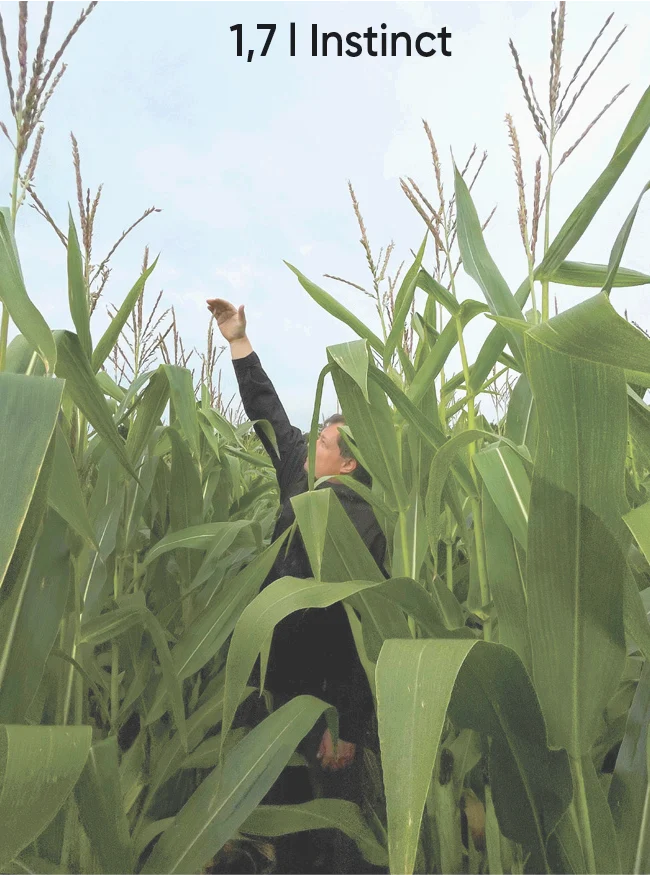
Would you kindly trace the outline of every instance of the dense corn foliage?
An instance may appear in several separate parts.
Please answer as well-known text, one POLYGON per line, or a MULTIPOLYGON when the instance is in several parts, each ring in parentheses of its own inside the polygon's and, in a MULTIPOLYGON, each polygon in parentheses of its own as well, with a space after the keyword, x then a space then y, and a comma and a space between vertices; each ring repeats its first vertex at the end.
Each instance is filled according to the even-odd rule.
POLYGON ((315 577, 283 578, 257 593, 290 532, 270 543, 278 502, 274 472, 248 422, 231 423, 204 384, 197 399, 190 370, 167 362, 116 383, 104 369, 156 265, 146 266, 99 341, 92 342, 89 252, 80 245, 72 215, 66 239, 69 305, 75 331, 52 331, 27 295, 15 240, 16 201, 0 212, 0 299, 19 332, 0 358, 0 868, 1 872, 180 873, 226 870, 234 849, 251 848, 273 869, 270 836, 334 826, 352 836, 368 861, 396 873, 644 873, 650 865, 650 670, 650 408, 643 400, 650 383, 650 339, 617 314, 609 299, 620 286, 650 284, 650 277, 620 265, 639 202, 614 240, 607 265, 566 261, 650 128, 650 89, 636 107, 608 163, 553 240, 547 235, 538 265, 523 222, 529 272, 512 294, 488 250, 465 175, 454 167, 453 221, 442 209, 398 288, 381 337, 291 265, 306 293, 360 337, 330 348, 316 390, 310 438, 310 491, 291 500, 315 577), (323 712, 336 735, 337 713, 324 700, 298 696, 252 727, 238 718, 240 706, 258 696, 247 684, 257 656, 267 657, 273 627, 292 611, 331 604, 343 599, 375 699, 380 751, 364 750, 364 807, 328 798, 290 807, 259 805, 284 767, 302 762, 294 749, 323 712), (342 476, 372 504, 388 540, 386 581, 332 491, 314 491, 315 442, 324 380, 330 374, 347 424, 341 431, 373 478, 372 490, 342 476), (497 362, 515 376, 505 407, 490 423, 477 406, 479 395, 494 390, 497 362), (583 303, 548 319, 548 288, 553 281, 585 287, 583 303), (457 300, 451 268, 453 237, 481 299, 457 300), (462 334, 469 321, 486 317, 495 322, 474 363, 469 362, 462 334), (524 309, 538 282, 542 288, 542 311, 524 309), (458 351, 463 371, 445 380, 445 367, 458 351), (416 290, 424 294, 422 313, 415 309, 416 290))

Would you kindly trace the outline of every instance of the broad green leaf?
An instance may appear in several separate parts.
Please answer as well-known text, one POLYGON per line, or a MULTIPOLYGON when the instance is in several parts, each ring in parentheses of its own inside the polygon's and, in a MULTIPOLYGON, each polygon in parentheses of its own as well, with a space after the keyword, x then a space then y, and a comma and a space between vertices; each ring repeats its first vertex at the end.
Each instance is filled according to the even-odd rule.
MULTIPOLYGON (((440 428, 421 412, 418 408, 393 382, 385 373, 371 366, 370 375, 384 391, 391 400, 401 416, 414 426, 422 437, 433 449, 438 450, 447 442, 447 437, 440 428)), ((451 467, 459 482, 470 496, 474 489, 472 477, 469 471, 463 462, 457 460, 451 467)))
POLYGON ((0 849, 0 867, 4 866, 36 839, 53 819, 70 794, 83 769, 91 745, 91 726, 74 726, 60 727, 4 725, 0 727, 0 849))
POLYGON ((171 401, 173 405, 175 414, 181 425, 183 436, 189 445, 197 461, 200 457, 198 417, 191 372, 186 368, 163 364, 161 368, 167 376, 169 383, 171 401))
POLYGON ((650 825, 643 820, 644 813, 650 811, 650 772, 647 766, 650 749, 648 745, 648 734, 650 730, 650 664, 645 662, 627 719, 624 736, 618 754, 608 796, 609 804, 616 829, 621 857, 621 873, 642 873, 650 862, 650 825))
POLYGON ((323 490, 303 493, 292 498, 291 502, 305 547, 309 558, 313 576, 318 581, 322 580, 321 575, 321 570, 323 555, 325 548, 330 501, 332 494, 331 490, 323 490))
MULTIPOLYGON (((138 823, 133 836, 138 841, 144 828, 144 818, 159 789, 180 769, 187 754, 180 741, 180 736, 177 731, 167 741, 160 745, 152 759, 149 781, 138 823)), ((200 705, 187 721, 188 744, 187 751, 193 751, 205 736, 206 732, 218 726, 222 718, 223 708, 223 673, 219 679, 219 685, 213 695, 200 705)), ((243 699, 252 692, 253 688, 245 688, 243 699)))
POLYGON ((448 709, 456 727, 470 727, 492 737, 490 774, 495 807, 502 833, 522 843, 545 866, 545 840, 571 799, 571 780, 566 753, 548 750, 543 719, 530 681, 516 654, 499 644, 473 641, 393 641, 384 643, 376 669, 377 710, 387 808, 389 857, 391 873, 413 873, 423 811, 448 709))
POLYGON ((66 439, 61 427, 57 424, 55 432, 55 449, 52 473, 49 490, 48 501, 52 508, 82 536, 89 541, 92 546, 97 547, 94 531, 87 512, 85 501, 82 494, 76 467, 66 439))
POLYGON ((619 517, 626 504, 623 490, 627 437, 627 397, 623 370, 558 354, 537 342, 537 328, 526 336, 529 378, 537 407, 540 435, 530 497, 526 580, 535 686, 542 705, 552 745, 565 748, 576 758, 588 752, 598 733, 601 713, 616 689, 624 662, 623 599, 626 562, 618 532, 624 525, 619 517))
POLYGON ((452 316, 456 315, 460 308, 460 304, 450 291, 443 286, 422 267, 418 273, 417 282, 417 286, 427 293, 434 300, 442 304, 452 316))
MULTIPOLYGON (((452 437, 437 451, 432 460, 429 475, 425 504, 425 516, 430 547, 433 554, 436 555, 440 536, 440 508, 444 486, 455 458, 461 449, 482 438, 495 439, 499 436, 479 430, 467 430, 452 437)), ((477 497, 476 488, 470 477, 471 486, 469 496, 477 497)))
POLYGON ((24 722, 27 711, 41 681, 48 656, 56 638, 67 601, 72 570, 69 560, 69 551, 65 543, 66 529, 64 521, 54 513, 50 511, 31 559, 15 583, 8 597, 0 606, 0 723, 15 724, 24 722))
POLYGON ((370 403, 368 392, 368 367, 370 359, 367 341, 355 341, 329 346, 327 350, 328 358, 350 376, 360 388, 366 402, 370 403))
POLYGON ((143 293, 146 281, 157 265, 158 256, 151 265, 145 270, 130 291, 97 344, 92 356, 92 368, 97 373, 114 347, 127 320, 131 314, 139 297, 143 293))
POLYGON ((513 649, 517 653, 528 672, 532 675, 532 662, 530 638, 527 610, 525 577, 526 565, 526 557, 524 551, 516 542, 486 487, 483 487, 481 505, 486 548, 486 560, 490 592, 496 606, 499 629, 499 642, 513 649))
POLYGON ((11 221, 9 208, 0 208, 0 299, 7 309, 11 318, 24 337, 39 354, 50 373, 54 370, 57 357, 57 351, 52 333, 40 312, 35 306, 27 294, 21 270, 11 221))
MULTIPOLYGON (((564 285, 576 286, 584 288, 603 288, 606 282, 609 268, 605 265, 567 261, 563 261, 549 278, 551 282, 564 285)), ((619 266, 613 280, 613 286, 617 288, 644 285, 650 283, 650 275, 631 269, 623 268, 619 266)))
POLYGON ((88 621, 102 609, 101 597, 107 578, 107 561, 115 549, 119 522, 124 508, 124 487, 116 491, 100 508, 94 523, 95 535, 98 550, 86 549, 82 554, 79 561, 79 568, 83 570, 81 576, 82 616, 83 621, 88 621))
POLYGON ((378 842, 356 804, 347 800, 319 798, 300 804, 275 806, 267 805, 259 805, 239 828, 241 833, 259 836, 269 836, 274 837, 308 830, 323 829, 338 829, 354 840, 367 861, 378 867, 385 867, 387 863, 386 851, 378 842))
MULTIPOLYGON (((606 796, 595 769, 591 755, 587 755, 582 758, 581 766, 585 789, 586 804, 589 816, 589 822, 595 862, 595 873, 622 873, 617 837, 610 809, 608 805, 606 796)), ((586 839, 583 834, 583 844, 586 839)))
POLYGON ((159 424, 170 395, 169 382, 164 372, 159 368, 152 376, 137 405, 135 421, 129 430, 126 443, 126 451, 133 464, 137 465, 155 430, 159 424))
POLYGON ((180 873, 195 872, 211 859, 253 811, 280 774, 297 745, 328 706, 322 701, 306 695, 295 698, 273 713, 249 733, 232 749, 221 767, 217 767, 202 783, 182 809, 171 826, 167 828, 140 872, 144 873, 180 873))
MULTIPOLYGON (((213 575, 224 555, 237 541, 252 540, 251 532, 259 528, 259 524, 249 520, 231 520, 230 522, 221 524, 222 530, 214 539, 207 552, 196 575, 189 586, 191 590, 197 589, 213 575)), ((257 538, 259 543, 262 538, 257 538)))
POLYGON ((184 706, 181 685, 172 660, 167 643, 167 636, 154 614, 144 607, 135 606, 119 608, 105 613, 95 619, 83 624, 79 636, 79 643, 98 645, 115 638, 127 632, 136 624, 141 624, 147 631, 153 640, 161 667, 164 685, 170 698, 173 713, 180 736, 185 748, 187 744, 187 735, 184 706))
POLYGON ((418 276, 425 250, 428 233, 427 232, 413 263, 405 275, 394 302, 394 312, 393 321, 389 335, 387 339, 383 356, 384 367, 387 368, 398 345, 401 341, 408 313, 412 303, 417 283, 418 276))
POLYGON ((83 772, 75 787, 75 796, 81 821, 99 861, 103 873, 127 874, 133 872, 132 852, 129 827, 123 805, 118 764, 118 751, 117 738, 113 736, 95 743, 91 748, 83 772))
POLYGON ((50 444, 59 411, 64 385, 61 380, 51 380, 7 373, 0 375, 0 396, 2 400, 2 415, 0 419, 0 468, 2 472, 3 498, 0 508, 0 586, 3 580, 11 559, 30 505, 47 450, 50 444))
MULTIPOLYGON (((238 618, 245 607, 257 592, 270 570, 286 538, 286 532, 229 581, 221 587, 218 597, 187 627, 172 651, 172 657, 179 678, 183 679, 196 672, 214 656, 232 631, 238 618)), ((227 527, 231 524, 220 524, 227 527)))
POLYGON ((650 387, 650 339, 616 312, 605 293, 601 292, 555 317, 548 322, 535 328, 535 337, 537 341, 553 350, 593 362, 606 364, 625 369, 628 381, 650 387))
POLYGON ((530 499, 530 479, 520 456, 510 447, 500 442, 483 449, 474 456, 474 462, 481 477, 509 530, 525 550, 527 545, 528 523, 528 510, 530 499))
MULTIPOLYGON (((200 476, 188 445, 174 428, 170 428, 168 432, 172 445, 171 479, 169 497, 170 527, 172 532, 182 532, 201 523, 203 516, 203 506, 200 476)), ((188 587, 198 570, 198 561, 186 550, 177 545, 176 557, 184 584, 188 587)))
POLYGON ((90 314, 88 296, 88 291, 85 279, 81 251, 71 209, 69 207, 69 228, 67 254, 68 295, 70 312, 76 331, 81 349, 90 362, 92 353, 92 343, 90 331, 90 314))
MULTIPOLYGON (((455 185, 458 219, 458 241, 464 269, 480 286, 493 314, 516 319, 523 319, 523 315, 519 306, 489 253, 484 241, 480 222, 468 188, 457 168, 455 168, 455 185)), ((514 357, 523 362, 524 352, 522 338, 516 333, 506 332, 514 357)))
POLYGON ((417 484, 412 493, 411 500, 408 510, 399 519, 396 524, 393 542, 393 558, 392 577, 406 577, 418 580, 423 563, 426 555, 428 544, 426 522, 423 504, 417 484))
POLYGON ((643 197, 650 187, 650 182, 647 182, 641 191, 641 193, 630 211, 617 236, 611 251, 609 258, 607 278, 603 287, 603 292, 610 293, 625 251, 636 216, 643 197))
POLYGON ((106 371, 99 371, 96 375, 98 383, 103 393, 118 402, 122 402, 126 395, 125 390, 114 381, 106 371))
POLYGON ((215 430, 218 433, 229 443, 238 447, 241 443, 237 436, 237 434, 232 425, 217 411, 211 408, 202 408, 201 413, 215 430))
POLYGON ((111 413, 96 378, 75 334, 67 331, 57 331, 56 336, 58 356, 55 372, 57 376, 66 380, 66 391, 102 439, 114 453, 127 472, 138 480, 126 454, 124 442, 120 436, 113 421, 111 413))
POLYGON ((632 533, 645 557, 650 561, 650 501, 641 506, 635 508, 623 515, 623 519, 632 533))
POLYGON ((384 352, 384 344, 366 325, 328 293, 312 282, 297 269, 285 261, 286 266, 297 276, 300 283, 310 296, 328 313, 348 326, 360 337, 366 339, 375 350, 383 356, 384 352))
POLYGON ((232 724, 236 709, 258 655, 270 640, 274 627, 285 617, 295 611, 310 608, 324 608, 357 592, 376 586, 370 581, 351 581, 336 583, 319 582, 312 578, 306 579, 283 577, 271 583, 244 609, 234 629, 227 658, 222 743, 226 738, 232 724))
POLYGON ((538 434, 537 415, 533 397, 528 379, 525 374, 521 374, 518 378, 510 398, 506 419, 505 436, 519 446, 525 445, 531 454, 535 454, 538 434))
POLYGON ((372 473, 388 492, 391 500, 398 508, 407 509, 408 499, 399 462, 399 455, 394 424, 386 397, 374 380, 368 385, 369 403, 365 400, 359 386, 340 367, 333 367, 331 374, 336 391, 346 422, 354 437, 355 442, 371 466, 372 473))
POLYGON ((45 373, 45 366, 42 360, 35 351, 33 345, 21 334, 17 334, 10 342, 7 347, 5 366, 5 371, 20 374, 28 374, 42 377, 45 373))
POLYGON ((607 166, 567 219, 548 249, 542 262, 535 272, 535 277, 540 280, 550 277, 576 245, 627 166, 650 126, 650 87, 642 96, 629 121, 621 137, 607 166))
POLYGON ((407 392, 408 397, 415 405, 422 399, 430 386, 441 371, 453 349, 459 341, 458 328, 458 320, 462 329, 476 316, 489 310, 486 304, 472 300, 466 300, 459 305, 456 317, 451 319, 445 326, 435 344, 418 369, 414 378, 411 382, 407 392))
POLYGON ((164 554, 172 550, 183 549, 193 549, 207 551, 216 538, 233 526, 229 523, 217 522, 189 527, 177 532, 170 532, 151 549, 143 561, 142 568, 150 564, 164 554))

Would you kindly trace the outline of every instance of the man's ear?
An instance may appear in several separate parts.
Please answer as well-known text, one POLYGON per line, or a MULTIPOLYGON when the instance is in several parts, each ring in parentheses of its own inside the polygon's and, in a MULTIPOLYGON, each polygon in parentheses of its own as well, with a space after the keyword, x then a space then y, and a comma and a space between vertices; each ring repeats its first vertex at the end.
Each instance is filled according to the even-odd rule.
POLYGON ((340 472, 342 474, 346 474, 350 473, 356 469, 357 465, 356 459, 352 458, 346 459, 342 461, 340 472))

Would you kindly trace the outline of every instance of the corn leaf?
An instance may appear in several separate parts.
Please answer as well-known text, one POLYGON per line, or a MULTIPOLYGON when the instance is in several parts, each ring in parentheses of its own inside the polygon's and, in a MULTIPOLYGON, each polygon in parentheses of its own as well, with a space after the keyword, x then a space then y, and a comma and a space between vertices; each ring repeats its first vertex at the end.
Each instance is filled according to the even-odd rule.
POLYGON ((300 804, 274 806, 268 805, 259 805, 239 828, 241 833, 257 836, 275 837, 308 830, 327 829, 337 829, 353 839, 366 860, 378 867, 385 867, 387 863, 387 852, 378 842, 356 804, 347 800, 320 798, 300 804))
POLYGON ((133 874, 132 850, 129 827, 123 805, 119 771, 117 738, 113 736, 95 743, 91 748, 83 771, 75 787, 75 796, 81 821, 96 854, 103 873, 133 874))
POLYGON ((170 396, 174 411, 182 429, 182 433, 197 461, 200 459, 199 435, 199 428, 196 403, 192 381, 192 375, 188 369, 170 365, 164 364, 160 366, 169 381, 170 396))
POLYGON ((158 260, 158 256, 154 261, 143 273, 133 286, 97 344, 92 356, 92 367, 94 372, 98 372, 114 347, 127 320, 131 314, 139 297, 143 293, 146 281, 156 267, 158 260))
POLYGON ((474 456, 474 462, 481 477, 509 530, 524 550, 526 550, 528 531, 528 510, 530 499, 530 478, 521 457, 510 446, 499 443, 483 449, 474 456))
POLYGON ((384 367, 387 368, 392 358, 394 352, 401 340, 404 330, 406 321, 413 299, 417 284, 418 276, 425 250, 427 239, 427 234, 424 239, 413 263, 406 273, 394 302, 394 313, 392 326, 386 342, 383 358, 384 367))
POLYGON ((194 793, 164 833, 142 869, 142 873, 180 873, 195 872, 214 856, 253 811, 280 774, 297 745, 328 706, 323 701, 307 696, 298 696, 274 712, 240 741, 230 752, 222 766, 214 769, 194 793))
POLYGON ((73 333, 66 331, 57 331, 56 336, 58 355, 55 372, 57 376, 66 380, 66 391, 93 427, 114 453, 127 472, 137 480, 137 477, 125 451, 125 446, 112 419, 112 415, 89 363, 81 347, 78 337, 73 333))
POLYGON ((456 315, 460 308, 460 304, 450 291, 443 286, 422 267, 418 273, 417 282, 417 286, 427 293, 433 300, 442 304, 452 316, 456 315))
POLYGON ((47 659, 54 644, 65 609, 69 591, 71 570, 69 550, 65 544, 66 528, 65 522, 51 511, 45 521, 42 533, 32 554, 4 602, 0 606, 0 723, 13 724, 25 723, 25 716, 41 682, 47 659))
POLYGON ((550 277, 576 245, 627 166, 650 126, 650 88, 648 88, 639 101, 621 137, 607 166, 565 222, 548 249, 543 260, 535 272, 536 279, 542 280, 550 277))
POLYGON ((126 443, 126 451, 133 464, 137 465, 148 443, 160 421, 170 396, 169 382, 164 372, 159 368, 152 376, 137 405, 135 421, 129 430, 126 443))
POLYGON ((46 322, 27 294, 18 257, 9 208, 0 208, 0 299, 7 308, 11 318, 27 341, 38 353, 50 374, 54 369, 57 357, 57 350, 51 331, 46 322))
MULTIPOLYGON (((566 221, 549 248, 542 262, 535 271, 535 278, 539 280, 550 279, 580 239, 627 166, 650 126, 650 88, 648 88, 637 105, 608 165, 566 221)), ((490 333, 483 345, 472 369, 471 388, 477 393, 504 349, 508 337, 501 327, 496 327, 490 333)), ((514 296, 519 307, 524 307, 530 291, 530 284, 527 277, 520 286, 514 296)))
POLYGON ((244 609, 234 629, 227 660, 222 737, 223 743, 231 727, 237 705, 258 655, 269 641, 274 628, 287 615, 298 610, 315 607, 324 608, 355 593, 375 586, 373 581, 351 581, 336 583, 325 583, 309 579, 283 577, 270 584, 244 609))
POLYGON ((310 296, 331 315, 348 326, 360 337, 366 339, 375 350, 383 356, 384 352, 384 343, 363 323, 328 293, 312 282, 297 269, 285 261, 286 266, 297 276, 300 283, 310 296))
POLYGON ((409 399, 416 404, 420 401, 444 366, 449 356, 459 340, 457 320, 460 320, 461 330, 476 316, 488 310, 487 304, 472 300, 466 300, 458 307, 456 317, 447 323, 431 350, 422 362, 408 388, 407 393, 409 399))
MULTIPOLYGON (((597 264, 568 261, 563 261, 548 280, 558 284, 574 286, 585 288, 603 288, 607 280, 608 274, 608 266, 597 264)), ((631 269, 619 267, 613 276, 613 287, 617 288, 637 286, 650 283, 650 275, 631 269)))
MULTIPOLYGON (((172 443, 171 479, 169 493, 170 527, 172 532, 184 532, 189 528, 200 524, 202 520, 203 506, 200 476, 188 445, 174 428, 169 428, 168 433, 172 443)), ((177 546, 176 557, 186 586, 188 586, 198 571, 198 558, 193 556, 181 547, 177 546)))
POLYGON ((328 358, 350 376, 360 388, 366 402, 370 403, 368 392, 368 369, 370 357, 366 340, 348 342, 341 344, 329 346, 327 350, 328 358))
POLYGON ((536 340, 550 349, 578 358, 625 369, 628 381, 645 386, 650 386, 650 339, 616 312, 604 291, 559 314, 548 322, 534 328, 536 340))
POLYGON ((483 486, 481 505, 486 547, 486 559, 490 591, 496 607, 499 624, 499 642, 513 649, 517 653, 528 672, 532 675, 532 659, 527 609, 525 576, 526 564, 526 556, 521 547, 517 545, 511 531, 506 524, 486 487, 483 486))
POLYGON ((339 367, 335 366, 332 370, 332 378, 341 407, 356 443, 371 466, 372 474, 379 480, 386 490, 392 504, 401 509, 407 509, 408 498, 399 463, 399 456, 395 430, 391 413, 386 397, 375 381, 369 383, 368 390, 370 402, 366 401, 361 390, 355 381, 339 367))
POLYGON ((616 689, 625 659, 623 620, 624 582, 627 568, 620 534, 620 513, 625 505, 623 490, 627 435, 627 398, 623 370, 558 354, 537 341, 536 329, 527 335, 528 373, 538 412, 540 432, 546 439, 539 442, 531 490, 528 533, 527 592, 535 686, 543 709, 552 745, 566 748, 575 758, 587 754, 598 733, 600 715, 616 689))
MULTIPOLYGON (((506 317, 523 320, 523 315, 519 306, 489 253, 484 241, 480 222, 468 188, 457 168, 455 168, 455 186, 458 216, 458 241, 464 269, 480 286, 493 314, 506 317)), ((523 342, 516 332, 507 332, 508 341, 515 357, 519 362, 523 362, 523 342)))
POLYGON ((68 797, 82 772, 91 745, 91 726, 19 726, 5 725, 0 727, 0 839, 0 867, 4 866, 37 838, 55 816, 68 797))
POLYGON ((177 674, 181 680, 198 671, 213 657, 233 630, 237 620, 248 603, 256 594, 271 568, 286 538, 286 532, 246 566, 220 589, 219 597, 190 623, 172 650, 172 657, 177 674))
POLYGON ((70 313, 74 324, 81 349, 90 362, 92 352, 92 343, 90 331, 90 316, 87 286, 85 280, 81 253, 76 229, 71 211, 69 207, 69 228, 67 252, 68 294, 70 313))
POLYGON ((531 852, 539 872, 548 871, 545 849, 546 839, 571 800, 571 777, 566 753, 548 750, 544 723, 535 694, 522 664, 513 652, 499 644, 471 641, 399 641, 389 640, 382 649, 376 669, 377 707, 387 808, 390 873, 413 873, 421 820, 448 708, 456 727, 469 727, 491 736, 490 773, 495 808, 501 831, 531 852))
POLYGON ((325 376, 331 372, 332 365, 328 364, 320 372, 317 382, 315 397, 310 428, 307 461, 308 459, 308 488, 311 492, 314 488, 315 470, 316 443, 319 431, 319 420, 325 376))
POLYGON ((644 195, 650 188, 650 182, 648 182, 642 190, 634 206, 625 221, 617 237, 611 253, 608 265, 608 274, 605 282, 603 286, 603 292, 610 293, 618 273, 623 254, 628 241, 637 212, 644 195))
POLYGON ((3 401, 3 411, 0 420, 0 469, 3 474, 3 500, 0 507, 0 585, 4 578, 22 529, 54 430, 64 387, 63 382, 7 373, 0 375, 0 396, 3 401))
POLYGON ((97 547, 94 530, 90 521, 79 482, 77 470, 69 447, 61 427, 57 424, 55 432, 55 449, 52 473, 48 496, 48 503, 83 537, 93 546, 97 547))

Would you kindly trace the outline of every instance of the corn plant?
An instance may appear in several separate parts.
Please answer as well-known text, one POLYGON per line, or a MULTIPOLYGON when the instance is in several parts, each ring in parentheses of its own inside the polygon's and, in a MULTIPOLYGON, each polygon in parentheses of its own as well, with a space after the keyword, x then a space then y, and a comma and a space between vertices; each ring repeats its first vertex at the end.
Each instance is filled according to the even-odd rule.
MULTIPOLYGON (((615 313, 609 299, 618 287, 650 283, 650 276, 621 267, 624 251, 646 185, 614 242, 608 265, 570 263, 569 256, 650 128, 650 89, 633 112, 610 161, 552 240, 549 218, 553 160, 543 195, 539 163, 530 230, 524 201, 518 206, 527 266, 522 284, 513 295, 490 254, 470 191, 478 170, 453 167, 453 196, 445 198, 442 167, 429 129, 439 203, 435 210, 413 179, 402 185, 428 230, 409 270, 388 275, 391 244, 375 259, 351 188, 381 325, 381 337, 292 266, 307 294, 356 332, 360 340, 330 347, 317 385, 309 448, 309 491, 291 500, 314 574, 310 580, 284 578, 257 592, 291 531, 270 543, 278 497, 272 470, 248 421, 235 422, 211 378, 217 358, 211 336, 197 391, 180 338, 172 352, 143 316, 143 291, 155 267, 146 257, 141 273, 96 343, 89 326, 103 272, 91 265, 93 199, 79 197, 81 236, 71 215, 66 236, 68 298, 75 331, 52 331, 27 294, 13 232, 17 200, 0 214, 0 298, 20 333, 2 352, 0 442, 3 498, 0 515, 0 864, 2 872, 184 873, 226 869, 233 848, 256 849, 270 861, 268 837, 333 826, 353 837, 367 860, 394 873, 646 872, 650 856, 648 766, 650 606, 650 411, 643 399, 650 382, 650 338, 615 313), (375 697, 380 749, 365 749, 365 807, 326 798, 291 807, 259 805, 285 765, 301 763, 294 749, 323 712, 337 734, 336 712, 323 700, 300 696, 255 723, 246 716, 258 695, 247 683, 258 654, 265 663, 273 627, 291 611, 326 606, 342 599, 375 697), (331 375, 346 422, 341 434, 373 477, 372 489, 341 476, 371 503, 389 541, 385 579, 331 490, 314 491, 315 440, 325 375, 331 375), (580 305, 548 319, 549 284, 570 280, 588 290, 580 305), (493 425, 480 412, 479 396, 496 388, 497 363, 516 376, 493 425), (483 315, 496 324, 472 364, 462 336, 466 323, 483 315), (480 288, 483 300, 457 301, 454 277, 461 268, 480 288), (463 371, 444 377, 457 348, 463 371), (540 283, 542 306, 523 311, 540 283), (544 216, 541 262, 533 255, 544 216), (427 296, 422 313, 415 308, 416 288, 427 296), (120 366, 113 380, 105 369, 112 358, 120 366)), ((565 13, 554 13, 549 123, 539 135, 552 151, 562 116, 559 75, 565 13)), ((521 73, 535 116, 540 104, 521 73)), ((509 132, 516 163, 519 149, 513 121, 509 132)))

